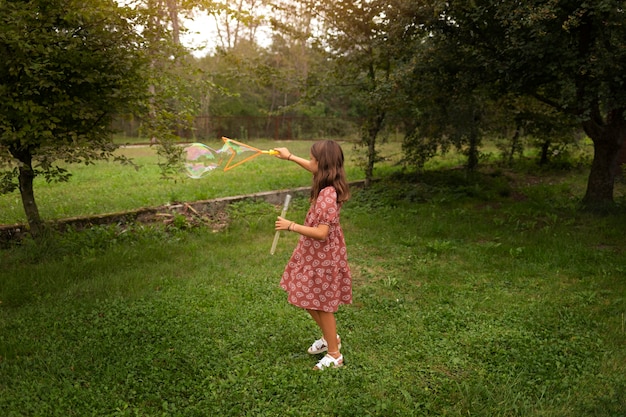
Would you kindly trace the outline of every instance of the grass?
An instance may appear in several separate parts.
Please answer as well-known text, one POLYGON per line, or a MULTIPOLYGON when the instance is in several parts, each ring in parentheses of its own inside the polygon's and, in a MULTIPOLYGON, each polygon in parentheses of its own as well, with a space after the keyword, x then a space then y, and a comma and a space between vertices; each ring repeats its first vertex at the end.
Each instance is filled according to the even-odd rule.
MULTIPOLYGON (((129 166, 121 166, 117 163, 104 161, 98 162, 94 166, 74 165, 67 167, 73 175, 68 183, 46 183, 43 178, 36 178, 34 186, 36 199, 43 219, 50 220, 131 210, 143 207, 159 206, 176 202, 205 200, 214 198, 305 186, 310 184, 310 176, 307 172, 269 156, 261 156, 227 172, 217 170, 202 179, 190 179, 182 173, 174 179, 167 180, 161 179, 156 148, 143 146, 124 148, 118 151, 132 159, 139 169, 129 166)), ((26 222, 19 191, 0 196, 0 224, 22 224, 26 222)), ((311 141, 256 141, 252 144, 262 149, 285 146, 298 155, 308 158, 311 141)), ((351 162, 347 173, 351 180, 363 179, 363 173, 351 162)), ((347 160, 353 159, 356 153, 351 143, 343 143, 347 160)), ((206 143, 218 149, 219 143, 206 143)))
MULTIPOLYGON (((187 224, 183 218, 169 226, 104 226, 48 237, 38 244, 27 240, 0 252, 0 411, 2 416, 393 416, 623 416, 626 405, 626 267, 624 263, 624 212, 598 217, 576 211, 586 173, 574 170, 519 176, 500 171, 468 175, 456 169, 407 173, 383 166, 384 179, 365 190, 357 190, 342 212, 354 282, 354 304, 342 307, 337 316, 346 364, 342 369, 312 372, 316 359, 305 352, 319 332, 305 313, 289 305, 277 282, 298 236, 284 233, 274 256, 268 255, 273 236, 272 223, 281 208, 264 203, 239 203, 228 208, 229 226, 220 232, 187 224)), ((198 184, 216 194, 237 190, 237 182, 248 191, 272 186, 273 169, 290 168, 274 164, 260 175, 241 170, 239 179, 221 186, 213 178, 198 184)), ((162 192, 163 183, 152 180, 139 187, 108 194, 141 200, 162 192), (145 192, 145 197, 127 196, 145 192)), ((108 181, 97 178, 71 183, 78 191, 63 198, 88 200, 89 184, 108 181)), ((307 185, 311 178, 280 170, 281 184, 307 185)), ((293 219, 304 219, 307 201, 296 197, 288 214, 293 219)), ((117 167, 104 175, 112 183, 122 169, 117 167)), ((167 191, 182 193, 183 181, 167 191)), ((76 213, 69 207, 51 213, 76 213)))
MULTIPOLYGON (((283 234, 275 256, 268 255, 273 235, 272 223, 280 208, 263 203, 241 203, 229 208, 230 226, 220 233, 179 223, 169 228, 137 225, 124 231, 116 225, 51 237, 36 247, 30 242, 0 252, 0 410, 1 415, 194 416, 360 416, 469 415, 492 416, 621 416, 626 408, 626 297, 623 226, 626 214, 597 217, 577 212, 571 197, 574 172, 542 183, 507 182, 494 175, 467 176, 426 172, 417 180, 412 176, 394 174, 367 190, 357 190, 342 212, 354 278, 354 305, 342 307, 337 317, 344 344, 345 368, 318 373, 310 370, 316 359, 306 354, 306 347, 319 335, 311 319, 288 304, 277 282, 296 240, 295 234, 283 234)), ((295 199, 288 215, 303 219, 307 202, 295 199)))

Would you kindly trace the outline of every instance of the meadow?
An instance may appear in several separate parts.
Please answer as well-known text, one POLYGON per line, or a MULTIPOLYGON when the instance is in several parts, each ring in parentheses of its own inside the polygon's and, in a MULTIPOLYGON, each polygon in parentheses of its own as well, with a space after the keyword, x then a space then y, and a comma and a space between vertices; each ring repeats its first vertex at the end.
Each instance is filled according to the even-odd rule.
MULTIPOLYGON (((626 249, 624 209, 600 217, 577 209, 587 175, 585 167, 565 170, 525 170, 517 172, 493 167, 471 175, 455 168, 453 160, 416 174, 397 168, 398 148, 388 143, 387 160, 378 170, 379 179, 368 189, 358 189, 341 212, 354 280, 354 304, 342 307, 337 315, 346 366, 320 372, 310 370, 317 360, 305 350, 318 335, 312 319, 289 304, 277 281, 298 237, 284 232, 275 255, 269 254, 278 207, 263 202, 238 202, 227 209, 228 227, 219 231, 189 223, 183 218, 166 225, 102 226, 50 236, 37 243, 27 240, 0 251, 0 414, 4 416, 355 416, 622 416, 626 415, 626 249)), ((309 185, 311 177, 288 164, 261 157, 239 170, 200 180, 160 181, 153 157, 142 155, 144 167, 137 173, 105 164, 78 174, 69 184, 41 185, 41 210, 50 219, 200 199, 309 185)), ((304 198, 295 198, 287 217, 302 219, 309 205, 304 198)), ((2 197, 2 222, 20 222, 19 210, 5 215, 6 199, 2 197)), ((307 155, 309 142, 286 144, 300 155, 307 155)), ((351 162, 359 154, 347 143, 344 148, 351 162)), ((623 204, 625 186, 620 182, 615 192, 623 204)), ((349 177, 359 179, 359 170, 351 163, 349 177)))
MULTIPOLYGON (((115 162, 100 161, 92 165, 64 165, 73 175, 69 183, 47 183, 44 178, 35 178, 35 195, 43 220, 53 220, 79 216, 87 216, 131 210, 143 207, 153 207, 180 202, 196 201, 258 192, 292 188, 310 185, 309 174, 271 156, 263 155, 227 172, 216 170, 207 177, 199 179, 192 179, 181 173, 168 179, 162 179, 159 164, 165 162, 159 158, 155 147, 131 145, 118 150, 132 160, 134 165, 121 165, 115 162)), ((7 195, 0 195, 0 224, 20 224, 26 222, 19 193, 17 191, 7 195)), ((265 149, 287 145, 297 156, 308 157, 311 141, 255 141, 254 146, 265 149)), ((352 181, 363 178, 361 170, 353 164, 349 164, 348 173, 352 181)), ((355 153, 352 145, 345 146, 346 158, 352 158, 355 153)), ((206 142, 210 146, 218 150, 222 142, 206 142)), ((398 146, 388 145, 392 149, 398 146)))

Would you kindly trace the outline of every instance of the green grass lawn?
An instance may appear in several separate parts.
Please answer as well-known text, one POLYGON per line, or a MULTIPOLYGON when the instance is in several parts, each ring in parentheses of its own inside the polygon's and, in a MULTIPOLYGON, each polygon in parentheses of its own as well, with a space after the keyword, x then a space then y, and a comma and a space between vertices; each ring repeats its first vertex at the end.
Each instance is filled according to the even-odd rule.
MULTIPOLYGON (((131 210, 143 207, 153 207, 182 201, 186 202, 305 186, 310 185, 311 179, 309 174, 292 163, 279 160, 272 156, 263 155, 227 172, 216 170, 201 179, 191 179, 182 173, 169 180, 162 179, 158 165, 160 161, 155 147, 125 147, 118 151, 132 159, 138 168, 102 161, 90 166, 72 164, 68 169, 73 175, 68 183, 46 183, 43 178, 35 178, 35 197, 43 220, 54 220, 78 216, 85 216, 131 210)), ((21 224, 26 222, 19 191, 0 196, 0 224, 21 224)), ((308 158, 311 141, 257 141, 252 144, 262 149, 285 146, 298 155, 308 158)), ((351 181, 362 179, 364 174, 351 160, 357 156, 353 144, 345 142, 343 146, 348 162, 347 173, 351 181)), ((206 144, 218 149, 221 145, 217 142, 206 144)))
MULTIPOLYGON (((283 234, 274 257, 269 255, 275 218, 281 209, 265 203, 241 203, 229 208, 230 227, 220 232, 189 227, 182 221, 170 227, 100 227, 49 238, 37 246, 28 241, 0 253, 0 416, 439 416, 623 416, 626 409, 626 314, 625 213, 597 217, 575 211, 584 172, 563 173, 532 181, 492 174, 468 177, 459 172, 426 172, 419 176, 390 175, 370 189, 357 191, 341 213, 354 277, 354 304, 342 307, 337 316, 346 366, 317 373, 310 368, 317 362, 305 350, 319 335, 310 317, 288 304, 277 282, 296 241, 296 234, 283 234)), ((308 204, 303 199, 294 200, 287 217, 303 219, 308 204)), ((309 179, 293 180, 307 186, 309 179)))

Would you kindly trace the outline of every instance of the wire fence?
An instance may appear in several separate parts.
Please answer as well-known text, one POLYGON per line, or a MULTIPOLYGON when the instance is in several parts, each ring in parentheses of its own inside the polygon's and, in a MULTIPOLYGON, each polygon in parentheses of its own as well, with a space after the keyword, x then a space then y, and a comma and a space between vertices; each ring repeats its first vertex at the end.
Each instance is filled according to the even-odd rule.
MULTIPOLYGON (((332 138, 356 138, 359 134, 360 119, 355 118, 351 119, 326 117, 269 116, 265 117, 251 116, 213 116, 203 115, 195 118, 192 128, 182 129, 175 133, 183 139, 190 139, 205 140, 218 139, 224 136, 243 140, 258 139, 290 140, 332 138)), ((138 119, 118 117, 114 122, 113 128, 117 133, 126 137, 135 138, 141 136, 141 123, 138 119)))

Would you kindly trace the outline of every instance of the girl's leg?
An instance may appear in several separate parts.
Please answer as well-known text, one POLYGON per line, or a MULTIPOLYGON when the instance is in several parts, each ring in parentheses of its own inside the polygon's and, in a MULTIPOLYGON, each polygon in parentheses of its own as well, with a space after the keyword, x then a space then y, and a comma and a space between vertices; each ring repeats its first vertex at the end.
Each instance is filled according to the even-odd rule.
POLYGON ((334 358, 339 356, 339 342, 336 330, 336 321, 333 313, 328 313, 317 310, 306 310, 308 312, 322 331, 322 335, 327 344, 327 349, 329 353, 333 353, 334 358))
POLYGON ((328 353, 335 358, 339 358, 340 354, 338 344, 336 326, 336 321, 333 313, 326 312, 322 311, 317 311, 318 318, 316 320, 322 331, 323 335, 328 347, 328 353))
POLYGON ((320 328, 320 330, 322 326, 320 321, 319 314, 318 315, 319 311, 317 310, 307 310, 307 311, 311 316, 320 328))

